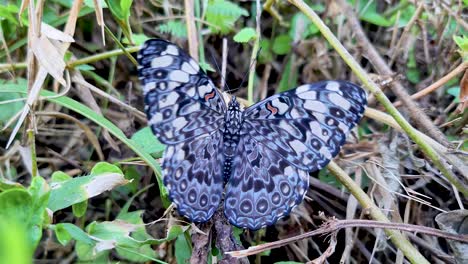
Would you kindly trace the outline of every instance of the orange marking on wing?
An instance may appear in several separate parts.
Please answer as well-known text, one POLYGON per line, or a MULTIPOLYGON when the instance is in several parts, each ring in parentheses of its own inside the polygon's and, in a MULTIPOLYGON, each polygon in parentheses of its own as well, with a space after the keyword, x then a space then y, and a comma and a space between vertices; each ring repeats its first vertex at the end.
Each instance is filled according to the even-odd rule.
POLYGON ((207 100, 208 102, 208 100, 213 98, 214 96, 215 98, 215 91, 214 90, 210 93, 206 94, 204 98, 206 102, 207 100))
POLYGON ((268 102, 266 106, 269 111, 274 115, 278 112, 278 109, 276 107, 272 106, 270 102, 268 102))

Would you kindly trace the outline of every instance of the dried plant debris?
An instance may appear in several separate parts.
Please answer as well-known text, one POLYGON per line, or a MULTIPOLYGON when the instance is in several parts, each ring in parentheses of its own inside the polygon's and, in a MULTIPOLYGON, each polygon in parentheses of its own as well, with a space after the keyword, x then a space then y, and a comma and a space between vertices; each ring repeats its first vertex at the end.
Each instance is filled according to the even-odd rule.
POLYGON ((468 239, 465 224, 468 192, 468 32, 468 1, 374 1, 370 0, 300 1, 243 1, 221 0, 197 1, 76 1, 10 1, 0 9, 0 83, 0 263, 70 263, 81 262, 104 263, 218 263, 449 263, 466 262, 468 239), (137 55, 144 42, 159 38, 159 45, 146 45, 142 57, 137 55))

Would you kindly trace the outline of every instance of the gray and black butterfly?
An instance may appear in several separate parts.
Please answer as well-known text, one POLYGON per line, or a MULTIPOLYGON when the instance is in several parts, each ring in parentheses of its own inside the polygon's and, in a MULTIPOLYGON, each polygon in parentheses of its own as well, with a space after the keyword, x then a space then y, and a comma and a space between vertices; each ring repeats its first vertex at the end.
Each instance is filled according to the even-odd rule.
POLYGON ((339 152, 348 133, 362 117, 366 104, 366 93, 362 88, 352 83, 341 81, 325 81, 301 86, 295 89, 272 96, 243 110, 234 96, 227 106, 222 96, 196 62, 175 44, 159 39, 151 39, 144 44, 138 55, 139 68, 138 72, 144 90, 146 111, 151 128, 159 140, 167 146, 163 159, 164 184, 168 190, 170 199, 176 206, 180 214, 195 222, 204 222, 210 219, 224 198, 224 214, 232 225, 255 230, 273 224, 280 218, 289 214, 292 209, 301 202, 308 188, 309 172, 321 169, 339 152))

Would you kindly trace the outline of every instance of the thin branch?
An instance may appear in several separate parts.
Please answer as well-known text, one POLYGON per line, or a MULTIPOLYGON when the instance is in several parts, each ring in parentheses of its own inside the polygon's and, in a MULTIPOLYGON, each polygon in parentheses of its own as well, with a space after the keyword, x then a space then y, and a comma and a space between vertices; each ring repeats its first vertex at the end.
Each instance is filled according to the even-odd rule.
POLYGON ((368 220, 337 220, 333 219, 326 222, 319 228, 313 231, 277 241, 250 247, 245 250, 226 252, 232 256, 239 258, 261 253, 262 252, 283 246, 304 239, 309 238, 313 236, 338 232, 342 229, 359 227, 366 228, 383 228, 389 230, 398 230, 408 232, 415 232, 444 238, 462 242, 468 243, 468 235, 459 235, 443 231, 433 228, 423 226, 399 223, 391 223, 368 220))
MULTIPOLYGON (((419 99, 431 93, 441 87, 450 80, 455 77, 459 74, 463 73, 468 67, 468 62, 465 61, 458 66, 453 70, 447 74, 437 81, 427 87, 412 95, 411 96, 412 99, 419 99)), ((402 105, 402 101, 398 101, 394 103, 394 107, 398 107, 402 105)))

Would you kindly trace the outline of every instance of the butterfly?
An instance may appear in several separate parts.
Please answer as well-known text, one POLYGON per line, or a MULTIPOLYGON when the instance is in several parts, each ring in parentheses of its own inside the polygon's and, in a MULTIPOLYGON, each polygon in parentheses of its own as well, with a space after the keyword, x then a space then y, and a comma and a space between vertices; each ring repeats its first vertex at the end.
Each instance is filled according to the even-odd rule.
POLYGON ((303 85, 295 89, 277 94, 244 109, 234 95, 228 104, 210 79, 195 60, 173 43, 159 39, 150 39, 144 43, 137 56, 139 64, 138 73, 144 91, 145 107, 149 125, 158 139, 167 146, 163 156, 164 184, 168 191, 170 200, 175 204, 179 213, 193 222, 207 222, 223 201, 224 213, 230 223, 238 227, 255 230, 275 223, 279 219, 289 214, 293 208, 303 200, 309 185, 309 173, 323 168, 338 154, 349 132, 362 117, 367 102, 365 90, 353 83, 342 81, 325 81, 303 85))

